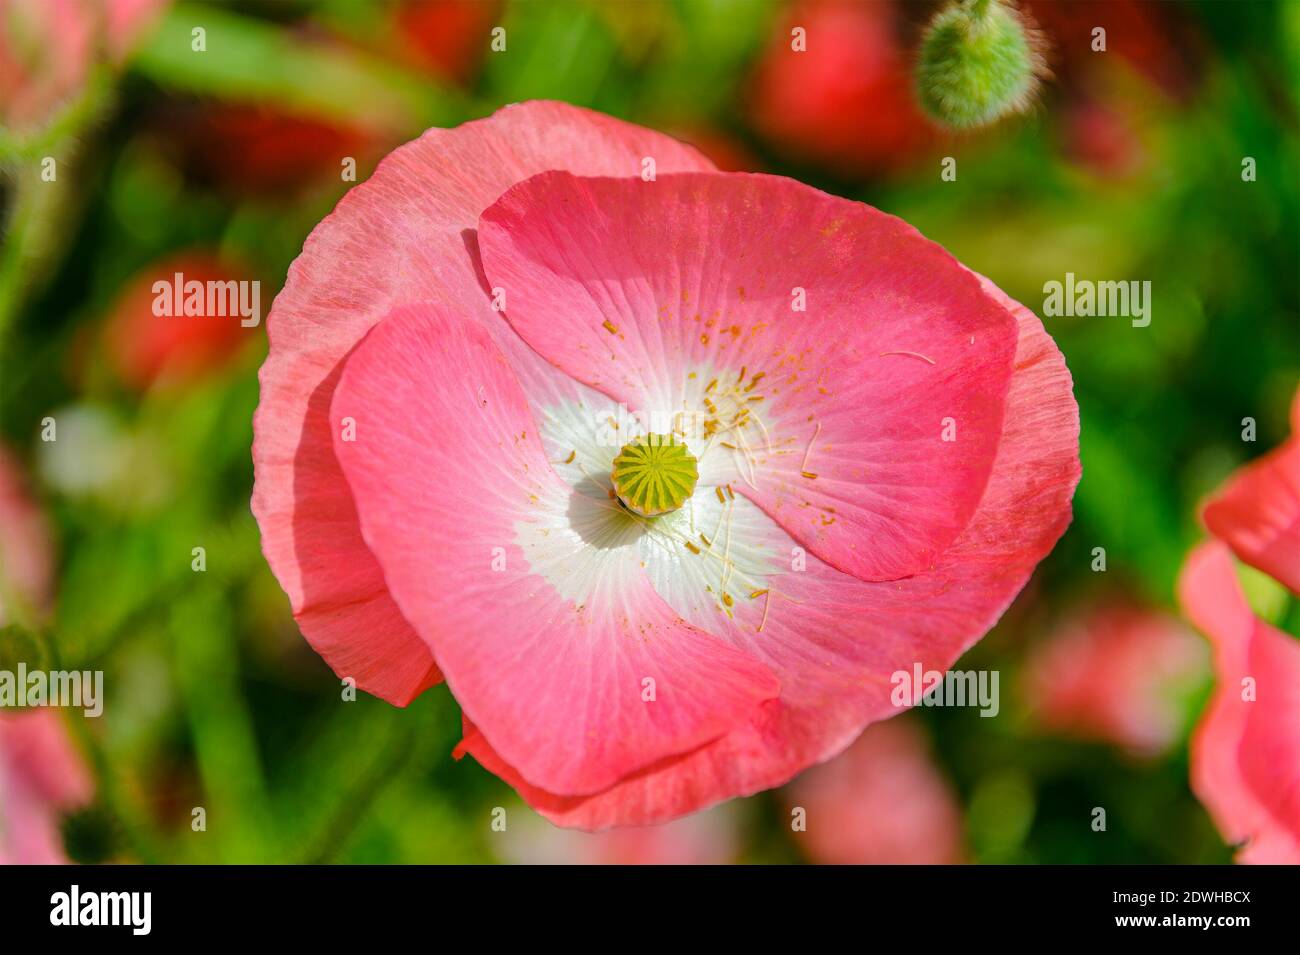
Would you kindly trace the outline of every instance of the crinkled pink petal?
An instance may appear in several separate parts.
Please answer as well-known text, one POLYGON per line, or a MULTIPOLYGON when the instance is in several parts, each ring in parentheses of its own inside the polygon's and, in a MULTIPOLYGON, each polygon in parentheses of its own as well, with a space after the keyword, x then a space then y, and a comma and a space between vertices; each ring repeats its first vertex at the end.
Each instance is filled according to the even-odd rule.
POLYGON ((870 583, 848 577, 809 557, 806 571, 783 575, 772 585, 789 596, 774 602, 762 633, 755 632, 758 602, 739 602, 738 624, 726 635, 769 665, 781 680, 781 700, 762 709, 750 724, 693 753, 667 758, 590 797, 562 797, 526 783, 468 719, 458 754, 470 753, 488 769, 510 782, 533 807, 558 824, 588 829, 655 823, 726 799, 782 784, 803 769, 840 753, 868 724, 897 713, 890 699, 890 672, 920 662, 925 669, 946 669, 997 620, 1068 525, 1072 495, 1079 478, 1078 414, 1069 373, 1059 352, 1034 314, 981 278, 986 294, 1018 320, 1020 331, 1001 440, 989 485, 970 525, 933 569, 902 581, 870 583))
POLYGON ((793 837, 812 861, 828 864, 951 864, 963 861, 961 811, 951 786, 932 761, 924 733, 905 716, 872 725, 841 755, 804 773, 783 792, 788 809, 802 808, 806 828, 793 837))
POLYGON ((1296 682, 1300 653, 1294 642, 1256 619, 1240 587, 1230 550, 1219 541, 1199 545, 1188 558, 1179 581, 1180 600, 1191 621, 1213 642, 1217 686, 1191 741, 1191 785, 1227 841, 1244 846, 1238 858, 1245 862, 1300 862, 1295 795, 1298 783, 1295 757, 1298 738, 1296 682), (1245 677, 1254 679, 1254 701, 1243 699, 1245 677))
POLYGON ((490 284, 505 289, 509 321, 533 348, 578 379, 648 415, 701 411, 723 428, 748 408, 757 422, 719 433, 722 447, 737 444, 738 491, 747 495, 811 552, 838 569, 865 579, 890 580, 932 568, 969 522, 984 491, 998 446, 1016 338, 1015 320, 980 291, 977 280, 945 252, 897 218, 780 177, 739 173, 660 174, 657 179, 584 179, 557 172, 539 175, 510 189, 482 216, 479 242, 490 284))
POLYGON ((92 797, 93 783, 79 754, 73 749, 58 713, 47 709, 0 714, 0 864, 56 864, 66 862, 59 830, 58 818, 61 813, 85 805, 92 797))
POLYGON ((1288 442, 1238 471, 1205 507, 1203 518, 1209 531, 1230 545, 1239 558, 1280 581, 1295 593, 1300 593, 1300 437, 1293 436, 1288 442))
POLYGON ((450 130, 434 129, 385 158, 370 180, 354 188, 310 235, 267 319, 270 354, 261 371, 261 401, 255 417, 253 509, 261 528, 264 554, 287 594, 303 634, 339 675, 353 677, 364 690, 403 705, 441 678, 429 649, 404 620, 386 589, 380 566, 362 540, 353 499, 334 456, 328 411, 343 361, 364 334, 398 304, 427 300, 443 302, 487 324, 531 394, 578 388, 531 353, 491 309, 478 264, 475 231, 480 213, 511 185, 547 169, 564 169, 587 175, 636 175, 645 156, 654 156, 661 171, 711 169, 697 152, 660 134, 562 103, 532 102, 508 107, 488 118, 450 130))
POLYGON ((524 778, 553 792, 595 793, 651 762, 700 747, 744 723, 781 688, 767 667, 677 617, 652 588, 634 549, 599 554, 600 542, 583 542, 568 527, 555 530, 574 535, 572 560, 589 562, 572 573, 600 575, 591 602, 577 603, 537 571, 519 544, 521 528, 551 513, 574 513, 574 508, 612 506, 604 496, 594 502, 558 477, 547 459, 529 400, 486 329, 439 306, 407 306, 377 324, 349 357, 333 398, 335 450, 356 500, 362 532, 403 615, 430 645, 459 704, 524 778), (344 418, 355 422, 355 438, 345 437, 344 418))

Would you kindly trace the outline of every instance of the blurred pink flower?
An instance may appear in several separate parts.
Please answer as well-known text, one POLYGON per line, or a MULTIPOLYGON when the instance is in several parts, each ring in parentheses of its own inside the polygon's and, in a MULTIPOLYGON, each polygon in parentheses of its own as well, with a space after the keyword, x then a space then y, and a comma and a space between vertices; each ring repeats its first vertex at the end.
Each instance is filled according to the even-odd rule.
POLYGON ((961 810, 951 786, 933 762, 923 729, 911 716, 899 716, 871 726, 839 757, 806 771, 782 791, 789 810, 804 809, 807 831, 795 832, 794 839, 812 861, 827 864, 951 864, 963 862, 961 810))
POLYGON ((531 813, 521 822, 511 821, 511 827, 500 837, 506 842, 502 854, 508 862, 523 864, 643 865, 721 865, 735 862, 738 848, 736 812, 728 803, 706 811, 655 826, 618 828, 592 833, 560 828, 531 813))
POLYGON ((1217 687, 1193 738, 1191 775, 1193 788, 1227 840, 1242 847, 1237 860, 1255 863, 1300 863, 1300 641, 1255 617, 1239 582, 1233 556, 1277 578, 1295 594, 1300 594, 1300 391, 1296 392, 1291 411, 1293 434, 1283 446, 1245 466, 1213 496, 1204 511, 1205 524, 1220 540, 1201 544, 1189 557, 1180 579, 1179 594, 1187 615, 1213 643, 1217 687))
POLYGON ((0 864, 58 864, 67 862, 59 829, 59 815, 87 804, 93 795, 93 782, 80 755, 72 745, 58 713, 48 708, 24 711, 0 711, 0 864))
POLYGON ((49 526, 43 513, 31 495, 26 478, 14 456, 0 446, 0 627, 8 622, 15 615, 6 610, 6 600, 20 602, 22 606, 39 617, 48 610, 52 591, 53 553, 49 526))
POLYGON ((1046 729, 1117 745, 1143 755, 1157 754, 1174 742, 1183 725, 1183 702, 1207 670, 1203 644, 1177 620, 1150 609, 1123 604, 1098 607, 1068 624, 1030 652, 1021 685, 1034 718, 1046 729))
POLYGON ((58 108, 74 98, 88 79, 92 67, 101 61, 119 65, 166 5, 168 0, 0 0, 0 124, 20 133, 41 127, 58 108))
POLYGON ((1062 110, 1061 139, 1065 154, 1076 163, 1103 179, 1124 179, 1144 170, 1150 158, 1142 140, 1140 126, 1124 103, 1080 92, 1072 97, 1062 110))

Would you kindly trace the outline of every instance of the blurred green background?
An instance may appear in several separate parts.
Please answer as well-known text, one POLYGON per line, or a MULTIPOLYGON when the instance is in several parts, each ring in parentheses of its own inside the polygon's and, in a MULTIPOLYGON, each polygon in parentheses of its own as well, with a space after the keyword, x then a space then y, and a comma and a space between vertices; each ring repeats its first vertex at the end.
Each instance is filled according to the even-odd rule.
MULTIPOLYGON (((489 826, 493 806, 524 812, 510 788, 469 760, 453 762, 460 713, 443 686, 401 711, 368 696, 343 704, 337 679, 302 639, 264 559, 249 508, 251 423, 265 328, 197 332, 197 341, 158 340, 142 310, 138 276, 168 275, 178 253, 191 271, 262 280, 264 315, 307 234, 347 189, 341 160, 354 156, 362 181, 386 152, 432 125, 453 125, 527 98, 559 98, 668 132, 699 146, 724 168, 783 173, 900 216, 1041 315, 1045 281, 1078 278, 1152 281, 1152 324, 1136 329, 1123 318, 1046 318, 1073 374, 1081 412, 1083 470, 1072 526, 1001 623, 959 666, 1001 671, 1002 715, 982 720, 967 708, 919 713, 961 809, 965 857, 982 862, 1226 862, 1232 857, 1187 786, 1187 735, 1211 685, 1207 668, 1179 689, 1177 734, 1154 756, 1039 726, 1016 687, 1028 656, 1067 623, 1113 603, 1170 614, 1180 562, 1198 537, 1197 503, 1237 465, 1283 440, 1300 362, 1300 2, 1030 2, 1052 72, 1030 113, 982 132, 951 136, 926 125, 912 104, 909 59, 935 3, 784 4, 765 0, 649 0, 645 2, 387 3, 285 1, 162 5, 122 55, 100 55, 42 119, 9 126, 0 138, 5 232, 0 262, 0 440, 21 460, 54 527, 58 577, 49 620, 10 621, 0 634, 0 664, 105 670, 105 717, 67 722, 96 772, 96 801, 64 822, 68 851, 75 861, 199 861, 490 862, 518 857, 489 826), (809 27, 808 65, 790 60, 790 25, 809 27), (1086 824, 1092 806, 1108 808, 1104 838, 1086 824), (193 806, 207 808, 207 832, 190 831, 193 806), (58 442, 39 440, 45 417, 58 421, 58 442), (194 545, 206 547, 207 572, 191 571, 194 545), (1107 51, 1090 49, 1096 24, 1107 27, 1107 51), (45 156, 57 158, 57 181, 40 181, 45 156), (957 180, 940 179, 942 157, 956 158, 957 180), (206 53, 192 52, 193 27, 206 29, 206 53), (1241 440, 1245 417, 1257 419, 1257 441, 1241 440), (1106 548, 1106 572, 1093 571, 1095 547, 1106 548), (506 50, 490 48, 496 26, 505 28, 506 50), (1243 181, 1243 158, 1255 160, 1255 181, 1243 181)), ((804 860, 780 794, 761 794, 737 808, 734 859, 757 862, 804 860)), ((1257 598, 1270 617, 1297 633, 1300 611, 1262 584, 1257 598)))

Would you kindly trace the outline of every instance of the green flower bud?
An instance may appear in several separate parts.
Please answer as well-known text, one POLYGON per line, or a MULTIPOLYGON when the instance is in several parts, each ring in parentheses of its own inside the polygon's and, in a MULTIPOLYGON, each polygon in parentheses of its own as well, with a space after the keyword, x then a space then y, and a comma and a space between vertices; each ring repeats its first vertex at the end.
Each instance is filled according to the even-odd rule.
POLYGON ((918 97, 923 108, 935 122, 957 129, 970 129, 983 126, 1028 107, 1044 70, 1037 35, 1025 25, 1017 11, 999 0, 965 0, 946 7, 935 16, 921 42, 918 67, 918 97))

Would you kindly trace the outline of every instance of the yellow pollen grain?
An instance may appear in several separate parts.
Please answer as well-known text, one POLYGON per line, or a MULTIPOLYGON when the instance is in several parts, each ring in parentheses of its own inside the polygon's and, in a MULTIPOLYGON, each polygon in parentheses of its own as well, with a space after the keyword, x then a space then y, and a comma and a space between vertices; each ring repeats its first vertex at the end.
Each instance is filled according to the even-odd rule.
POLYGON ((701 553, 700 549, 690 541, 684 541, 686 548, 697 555, 701 553))
POLYGON ((728 607, 733 606, 734 602, 732 597, 727 593, 722 593, 722 599, 723 603, 728 607))
POLYGON ((818 476, 816 473, 804 470, 800 472, 802 477, 811 480, 815 480, 818 476))
POLYGON ((602 322, 604 328, 611 334, 617 335, 619 331, 618 327, 609 320, 607 319, 602 322))
POLYGON ((708 393, 712 392, 716 387, 717 383, 717 379, 713 378, 708 384, 705 389, 705 392, 708 393))
POLYGON ((568 464, 573 462, 576 458, 576 450, 573 450, 563 463, 568 464))
POLYGON ((722 489, 719 487, 715 487, 715 491, 720 502, 721 503, 725 503, 726 498, 724 496, 722 489))
POLYGON ((752 591, 749 595, 749 599, 755 599, 768 593, 768 589, 761 589, 752 591))

